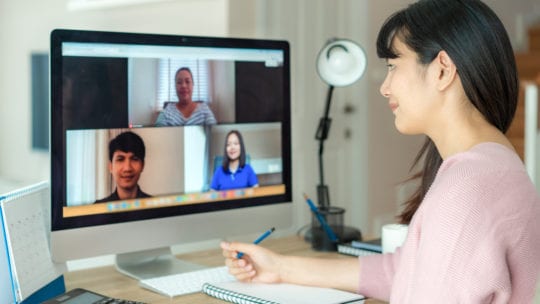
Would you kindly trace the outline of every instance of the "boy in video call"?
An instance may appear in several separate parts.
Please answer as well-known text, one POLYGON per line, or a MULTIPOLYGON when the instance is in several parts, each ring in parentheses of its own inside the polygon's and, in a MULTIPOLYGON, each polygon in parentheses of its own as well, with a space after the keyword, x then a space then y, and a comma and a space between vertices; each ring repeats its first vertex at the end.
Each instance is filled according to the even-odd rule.
POLYGON ((95 203, 100 203, 119 200, 150 197, 150 195, 142 191, 138 185, 138 181, 144 168, 145 146, 141 137, 134 133, 129 131, 120 134, 109 142, 109 170, 116 185, 115 191, 107 197, 96 201, 95 203))

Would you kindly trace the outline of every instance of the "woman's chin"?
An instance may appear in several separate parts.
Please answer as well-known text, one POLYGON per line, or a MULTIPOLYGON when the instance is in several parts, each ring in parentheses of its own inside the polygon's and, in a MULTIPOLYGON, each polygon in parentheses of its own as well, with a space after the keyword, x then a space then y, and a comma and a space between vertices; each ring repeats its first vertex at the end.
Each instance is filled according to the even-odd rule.
POLYGON ((421 133, 416 131, 412 128, 411 127, 399 122, 397 118, 395 120, 395 126, 398 132, 404 135, 417 135, 421 133))

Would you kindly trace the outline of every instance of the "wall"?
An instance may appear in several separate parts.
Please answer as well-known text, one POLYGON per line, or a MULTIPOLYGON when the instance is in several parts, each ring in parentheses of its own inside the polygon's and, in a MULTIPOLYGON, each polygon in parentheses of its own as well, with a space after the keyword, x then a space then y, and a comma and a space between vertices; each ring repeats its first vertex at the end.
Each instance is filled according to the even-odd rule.
POLYGON ((232 129, 238 130, 241 134, 245 145, 246 153, 250 155, 252 161, 256 159, 271 158, 277 158, 281 157, 281 150, 280 133, 281 131, 280 124, 276 123, 261 123, 259 124, 225 125, 212 128, 210 156, 216 155, 223 156, 226 136, 232 129))
MULTIPOLYGON (((231 13, 231 34, 287 40, 290 44, 291 72, 292 141, 293 159, 293 199, 296 203, 295 219, 301 233, 310 223, 310 213, 301 196, 306 193, 316 201, 316 186, 319 182, 318 159, 318 144, 315 138, 316 129, 324 110, 325 98, 328 86, 318 77, 315 65, 316 59, 319 51, 329 38, 336 37, 348 38, 367 45, 367 18, 357 18, 356 12, 366 12, 366 1, 333 1, 309 0, 287 1, 256 1, 238 0, 230 2, 233 6, 242 3, 241 7, 247 11, 252 10, 257 17, 253 20, 256 26, 255 31, 246 31, 233 16, 241 16, 240 12, 231 13)), ((345 223, 364 229, 368 202, 367 179, 367 111, 366 76, 350 87, 339 88, 335 90, 330 115, 333 120, 329 136, 324 145, 325 183, 329 186, 331 205, 346 208, 345 223), (346 112, 346 108, 352 109, 346 112)))
POLYGON ((49 179, 49 155, 45 152, 31 151, 30 66, 30 54, 35 51, 48 52, 50 31, 55 28, 72 28, 114 31, 147 32, 194 35, 227 36, 228 0, 196 0, 166 1, 149 4, 115 7, 99 10, 67 11, 67 0, 20 0, 16 1, 0 0, 0 67, 0 141, 0 176, 6 179, 27 182, 49 179), (205 16, 205 21, 201 23, 201 16, 205 16))
POLYGON ((138 58, 129 62, 128 72, 129 70, 128 80, 129 86, 128 99, 130 107, 129 110, 130 124, 148 126, 154 124, 157 117, 156 108, 156 98, 158 87, 157 81, 154 80, 158 78, 158 72, 159 60, 152 58, 138 58))
POLYGON ((213 113, 222 121, 226 121, 230 122, 235 121, 234 105, 235 103, 235 80, 234 65, 230 63, 216 60, 210 63, 211 86, 213 87, 212 93, 212 103, 209 104, 213 113))

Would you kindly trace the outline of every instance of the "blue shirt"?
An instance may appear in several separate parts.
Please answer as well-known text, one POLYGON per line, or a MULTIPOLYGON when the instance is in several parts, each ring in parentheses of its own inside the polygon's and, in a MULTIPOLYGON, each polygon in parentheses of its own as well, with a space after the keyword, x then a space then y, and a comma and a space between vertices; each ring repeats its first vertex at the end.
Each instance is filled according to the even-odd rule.
POLYGON ((246 166, 237 168, 236 172, 233 173, 228 170, 224 170, 222 166, 218 167, 215 172, 212 181, 211 185, 211 189, 216 190, 222 190, 244 188, 252 187, 258 184, 257 175, 249 164, 244 164, 246 166))

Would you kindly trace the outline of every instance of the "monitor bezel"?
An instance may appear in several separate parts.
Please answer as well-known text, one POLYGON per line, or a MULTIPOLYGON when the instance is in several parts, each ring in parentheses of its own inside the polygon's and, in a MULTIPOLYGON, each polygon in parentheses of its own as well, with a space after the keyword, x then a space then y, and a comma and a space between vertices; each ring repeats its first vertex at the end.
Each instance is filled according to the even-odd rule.
POLYGON ((95 31, 63 29, 57 29, 51 32, 51 51, 50 55, 51 77, 51 213, 52 220, 51 224, 52 231, 80 228, 108 224, 113 224, 185 215, 275 204, 290 203, 292 199, 291 127, 290 65, 289 45, 287 41, 279 40, 213 37, 156 34, 95 31), (62 102, 62 45, 66 42, 113 43, 124 44, 207 47, 226 48, 265 49, 278 49, 283 51, 284 56, 283 71, 283 121, 281 122, 283 183, 285 187, 285 194, 241 199, 232 199, 226 204, 215 202, 185 206, 164 207, 144 210, 70 217, 63 217, 63 209, 66 196, 66 169, 64 165, 66 149, 66 133, 63 127, 62 102))

